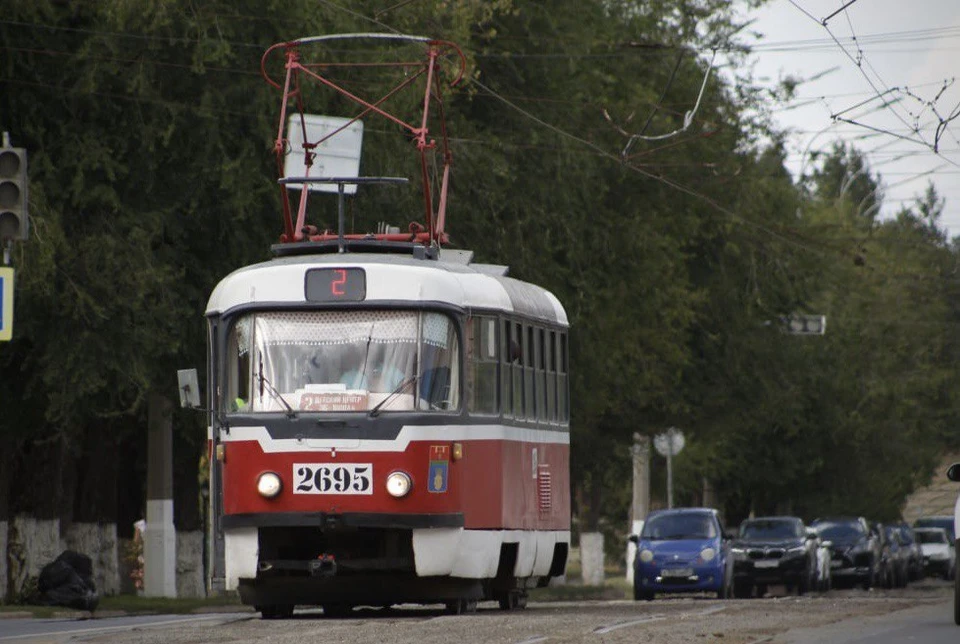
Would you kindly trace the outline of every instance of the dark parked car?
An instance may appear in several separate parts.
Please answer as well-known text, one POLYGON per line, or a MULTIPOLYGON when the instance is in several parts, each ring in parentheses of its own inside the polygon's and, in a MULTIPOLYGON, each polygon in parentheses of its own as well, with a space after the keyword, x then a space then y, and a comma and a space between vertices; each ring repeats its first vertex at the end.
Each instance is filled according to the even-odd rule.
POLYGON ((887 588, 900 588, 906 586, 908 579, 909 553, 902 543, 898 528, 894 525, 877 523, 875 529, 881 548, 881 562, 880 569, 881 585, 887 588))
POLYGON ((730 547, 734 558, 734 592, 736 597, 750 597, 755 587, 759 596, 763 596, 768 585, 783 584, 790 590, 795 588, 799 595, 817 586, 817 554, 818 540, 816 535, 809 534, 802 520, 796 517, 779 516, 748 519, 741 523, 738 535, 730 547))
POLYGON ((878 537, 870 528, 864 517, 829 517, 816 520, 810 524, 822 538, 831 542, 831 574, 834 586, 838 586, 844 583, 851 584, 860 584, 863 588, 868 589, 878 582, 881 559, 881 551, 878 537))
POLYGON ((921 579, 924 575, 924 560, 921 546, 912 528, 905 521, 897 525, 899 530, 901 541, 908 552, 908 581, 915 581, 921 579))
POLYGON ((724 535, 717 511, 710 508, 680 508, 652 512, 647 516, 640 535, 631 535, 630 540, 637 544, 634 575, 634 600, 653 600, 655 593, 695 592, 702 591, 715 592, 720 599, 732 595, 733 583, 732 559, 729 554, 729 542, 724 535))

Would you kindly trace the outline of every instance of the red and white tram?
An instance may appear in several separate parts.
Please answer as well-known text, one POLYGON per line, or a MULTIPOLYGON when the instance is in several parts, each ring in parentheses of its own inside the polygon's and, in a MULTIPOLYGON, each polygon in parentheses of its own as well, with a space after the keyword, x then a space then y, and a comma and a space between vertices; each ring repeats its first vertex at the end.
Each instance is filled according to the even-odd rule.
POLYGON ((456 611, 483 599, 497 599, 504 608, 522 603, 526 589, 563 574, 570 537, 569 456, 566 339, 567 320, 562 306, 548 291, 510 278, 486 273, 482 267, 447 262, 438 260, 379 253, 296 254, 239 270, 220 282, 208 305, 217 422, 213 423, 221 488, 216 523, 222 533, 225 586, 270 617, 291 613, 295 604, 323 605, 330 613, 358 604, 445 603, 456 611))
MULTIPOLYGON (((473 264, 469 253, 442 247, 447 167, 436 213, 427 194, 427 227, 412 227, 409 235, 318 234, 304 222, 309 176, 296 178, 303 191, 296 217, 283 189, 286 228, 272 260, 237 270, 219 283, 209 300, 209 399, 213 454, 211 473, 211 587, 235 592, 269 618, 291 615, 295 605, 321 605, 329 615, 360 605, 443 603, 454 613, 472 609, 478 600, 498 600, 502 609, 523 606, 528 590, 564 573, 570 539, 569 428, 567 316, 559 300, 543 288, 507 277, 503 267, 473 264)), ((426 106, 440 94, 430 86, 449 43, 410 38, 426 47, 424 118, 409 128, 422 155, 435 144, 427 137, 426 106)), ((299 46, 322 38, 283 43, 287 56, 284 101, 277 144, 278 162, 289 146, 283 123, 292 75, 303 71, 299 46)), ((368 113, 382 113, 382 102, 351 97, 368 113)), ((444 161, 449 163, 444 131, 444 161)))

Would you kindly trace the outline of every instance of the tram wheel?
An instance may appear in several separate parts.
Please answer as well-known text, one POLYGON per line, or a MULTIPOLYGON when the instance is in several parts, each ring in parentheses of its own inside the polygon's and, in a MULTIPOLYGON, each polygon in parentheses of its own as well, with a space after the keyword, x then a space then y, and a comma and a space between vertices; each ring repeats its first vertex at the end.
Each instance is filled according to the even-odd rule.
POLYGON ((262 619, 285 619, 291 617, 294 611, 294 605, 266 605, 254 607, 261 612, 262 619))
POLYGON ((498 597, 498 603, 501 610, 513 610, 526 608, 527 602, 527 593, 523 591, 510 591, 498 597))
POLYGON ((477 600, 460 599, 446 602, 446 614, 457 615, 475 613, 477 609, 477 600))

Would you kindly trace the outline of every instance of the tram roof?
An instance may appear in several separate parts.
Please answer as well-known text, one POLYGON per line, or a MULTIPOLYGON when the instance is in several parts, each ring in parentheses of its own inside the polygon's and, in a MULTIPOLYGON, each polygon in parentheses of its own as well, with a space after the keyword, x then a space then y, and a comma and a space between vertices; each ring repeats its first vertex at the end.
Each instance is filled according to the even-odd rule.
POLYGON ((338 254, 317 254, 284 256, 238 269, 222 279, 209 298, 206 315, 217 315, 250 304, 284 304, 307 303, 304 284, 307 269, 324 267, 363 268, 367 274, 365 302, 440 302, 468 309, 478 309, 510 312, 565 326, 569 322, 563 306, 552 293, 536 285, 493 273, 488 266, 439 260, 421 259, 399 254, 349 253, 338 254))

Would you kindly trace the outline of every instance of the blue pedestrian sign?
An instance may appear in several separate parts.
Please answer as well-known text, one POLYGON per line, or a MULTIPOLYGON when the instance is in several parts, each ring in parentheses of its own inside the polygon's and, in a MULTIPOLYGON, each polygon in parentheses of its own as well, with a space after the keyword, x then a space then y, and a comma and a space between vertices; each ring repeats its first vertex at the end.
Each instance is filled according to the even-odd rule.
POLYGON ((11 341, 13 328, 13 302, 14 280, 14 269, 10 267, 0 267, 0 341, 11 341))

